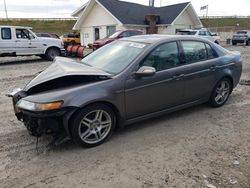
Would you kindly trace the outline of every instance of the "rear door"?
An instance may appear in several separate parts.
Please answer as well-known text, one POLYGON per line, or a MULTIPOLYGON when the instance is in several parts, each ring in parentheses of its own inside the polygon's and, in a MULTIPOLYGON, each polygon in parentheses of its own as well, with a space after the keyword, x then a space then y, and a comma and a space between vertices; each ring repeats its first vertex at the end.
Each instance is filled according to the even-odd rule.
POLYGON ((182 49, 184 54, 185 62, 185 66, 182 67, 185 71, 185 102, 189 102, 197 100, 204 98, 209 97, 215 84, 216 74, 217 68, 216 70, 216 65, 218 61, 218 56, 208 43, 204 43, 199 41, 181 41, 182 49))
POLYGON ((178 49, 177 42, 170 42, 161 45, 157 47, 141 62, 139 66, 147 66, 154 67, 157 71, 155 75, 150 77, 146 77, 138 78, 131 76, 126 80, 125 89, 125 100, 127 116, 128 119, 135 118, 147 114, 163 110, 167 108, 175 106, 182 103, 182 101, 184 94, 184 82, 182 78, 182 68, 180 65, 179 53, 178 49))

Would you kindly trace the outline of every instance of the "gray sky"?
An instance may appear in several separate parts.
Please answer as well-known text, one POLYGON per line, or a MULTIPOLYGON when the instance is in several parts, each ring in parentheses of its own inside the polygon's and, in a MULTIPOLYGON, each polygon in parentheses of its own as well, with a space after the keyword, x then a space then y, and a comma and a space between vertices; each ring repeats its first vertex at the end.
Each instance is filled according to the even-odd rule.
MULTIPOLYGON (((88 1, 86 0, 6 0, 8 12, 9 17, 16 18, 58 18, 62 17, 65 18, 70 17, 70 14, 77 9, 82 5, 88 1)), ((234 15, 245 16, 250 16, 250 0, 194 0, 190 0, 196 10, 198 15, 205 15, 206 10, 200 11, 200 7, 205 5, 209 5, 209 9, 208 14, 211 16, 230 16, 234 15)), ((172 4, 190 1, 188 0, 155 0, 156 6, 160 6, 160 2, 162 2, 162 6, 172 4)), ((4 0, 0 0, 0 18, 5 18, 4 7, 4 0)), ((125 1, 134 2, 147 5, 150 0, 123 0, 125 1)))

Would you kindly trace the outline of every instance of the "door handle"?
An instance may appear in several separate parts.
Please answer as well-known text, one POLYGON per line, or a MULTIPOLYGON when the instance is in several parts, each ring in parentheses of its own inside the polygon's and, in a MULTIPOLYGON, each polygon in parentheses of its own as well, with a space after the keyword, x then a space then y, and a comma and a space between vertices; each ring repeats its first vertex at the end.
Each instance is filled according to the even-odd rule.
POLYGON ((210 68, 211 71, 215 71, 217 68, 217 66, 216 65, 212 65, 210 68))
POLYGON ((175 80, 179 80, 186 75, 182 74, 175 74, 177 75, 173 76, 174 81, 175 80))
POLYGON ((21 42, 21 40, 15 40, 15 42, 21 42))

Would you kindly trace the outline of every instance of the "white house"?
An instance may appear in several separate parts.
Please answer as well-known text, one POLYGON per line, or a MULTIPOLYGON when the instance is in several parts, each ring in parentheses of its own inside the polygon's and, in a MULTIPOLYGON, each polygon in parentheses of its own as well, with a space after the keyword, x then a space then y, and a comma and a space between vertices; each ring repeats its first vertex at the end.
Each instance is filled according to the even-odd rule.
POLYGON ((201 28, 202 24, 193 7, 190 2, 161 7, 151 7, 133 3, 115 0, 90 0, 89 2, 81 7, 71 15, 75 17, 78 17, 77 21, 73 28, 75 30, 80 30, 81 36, 81 43, 86 45, 93 42, 99 38, 103 38, 113 33, 117 30, 132 29, 136 29, 141 30, 147 34, 151 25, 146 18, 147 15, 153 15, 157 17, 156 26, 155 24, 157 34, 175 34, 178 29, 189 28, 201 28))

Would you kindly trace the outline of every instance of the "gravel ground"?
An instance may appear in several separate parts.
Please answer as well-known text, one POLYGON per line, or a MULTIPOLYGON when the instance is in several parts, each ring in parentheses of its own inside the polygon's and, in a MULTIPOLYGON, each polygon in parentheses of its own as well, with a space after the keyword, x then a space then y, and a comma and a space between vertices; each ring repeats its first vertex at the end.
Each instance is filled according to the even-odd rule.
MULTIPOLYGON (((225 106, 215 109, 202 105, 191 108, 155 119, 128 126, 121 130, 117 130, 110 141, 96 148, 86 149, 79 148, 71 142, 49 151, 45 147, 50 141, 49 137, 43 137, 39 139, 39 150, 36 152, 36 139, 29 136, 22 123, 17 121, 12 112, 11 100, 3 95, 17 87, 21 87, 40 71, 44 69, 52 63, 37 58, 32 57, 28 58, 0 58, 1 65, 0 70, 0 119, 0 187, 101 187, 115 187, 119 188, 146 187, 206 187, 211 188, 220 187, 231 188, 250 188, 250 117, 249 113, 250 107, 250 86, 239 85, 232 94, 230 99, 225 106)), ((250 48, 241 46, 228 47, 228 49, 241 51, 244 61, 243 79, 248 79, 250 72, 250 48)))

